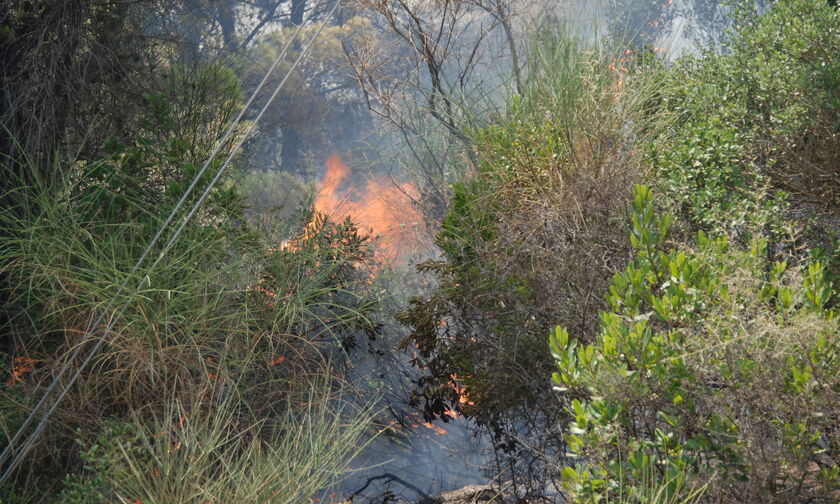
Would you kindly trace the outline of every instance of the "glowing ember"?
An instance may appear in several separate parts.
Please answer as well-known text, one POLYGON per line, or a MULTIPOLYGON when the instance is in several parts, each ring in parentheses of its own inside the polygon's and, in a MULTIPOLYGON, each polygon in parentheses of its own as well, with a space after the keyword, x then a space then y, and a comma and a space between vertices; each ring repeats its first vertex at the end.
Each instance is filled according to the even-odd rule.
POLYGON ((447 430, 441 427, 430 422, 421 422, 420 416, 420 412, 411 412, 408 416, 415 421, 407 423, 407 426, 413 429, 418 429, 422 426, 433 431, 438 435, 446 435, 450 433, 447 430))
POLYGON ((282 355, 280 355, 280 356, 273 360, 272 359, 271 365, 277 365, 281 364, 286 361, 286 357, 282 355))
POLYGON ((447 431, 441 427, 440 427, 429 422, 424 422, 422 425, 429 429, 433 430, 437 435, 447 435, 449 431, 447 431))
POLYGON ((9 379, 7 382, 8 385, 12 386, 23 381, 24 377, 34 369, 34 365, 39 361, 26 356, 19 356, 14 358, 12 371, 9 379))
POLYGON ((429 238, 423 217, 411 203, 419 199, 419 190, 412 183, 397 183, 390 180, 370 179, 363 190, 359 190, 351 183, 347 183, 352 170, 341 160, 339 155, 333 154, 326 161, 326 171, 315 199, 315 210, 330 216, 335 220, 342 220, 348 217, 363 230, 371 234, 377 244, 377 258, 388 263, 404 263, 411 253, 419 251, 428 244, 429 238))

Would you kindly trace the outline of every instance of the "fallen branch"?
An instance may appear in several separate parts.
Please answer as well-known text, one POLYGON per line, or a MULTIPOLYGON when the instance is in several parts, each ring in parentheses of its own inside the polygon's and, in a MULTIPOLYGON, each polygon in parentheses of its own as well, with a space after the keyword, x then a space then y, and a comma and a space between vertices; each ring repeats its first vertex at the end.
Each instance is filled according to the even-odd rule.
POLYGON ((416 486, 395 475, 388 473, 384 473, 380 475, 368 478, 363 486, 349 495, 347 500, 351 501, 368 487, 372 482, 380 480, 386 480, 389 482, 396 482, 416 492, 422 499, 417 504, 436 504, 440 501, 433 498, 416 486))

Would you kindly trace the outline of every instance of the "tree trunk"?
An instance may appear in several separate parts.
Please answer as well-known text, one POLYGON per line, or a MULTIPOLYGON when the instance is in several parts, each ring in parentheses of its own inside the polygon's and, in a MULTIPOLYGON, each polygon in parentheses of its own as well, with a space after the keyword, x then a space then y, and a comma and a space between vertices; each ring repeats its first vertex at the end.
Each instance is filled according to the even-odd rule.
POLYGON ((305 11, 306 4, 306 0, 292 0, 291 15, 291 23, 297 26, 302 24, 305 11))
POLYGON ((216 6, 217 14, 217 21, 219 24, 222 31, 222 35, 225 48, 230 51, 234 51, 237 49, 236 30, 236 25, 235 14, 230 3, 225 0, 221 0, 216 6))

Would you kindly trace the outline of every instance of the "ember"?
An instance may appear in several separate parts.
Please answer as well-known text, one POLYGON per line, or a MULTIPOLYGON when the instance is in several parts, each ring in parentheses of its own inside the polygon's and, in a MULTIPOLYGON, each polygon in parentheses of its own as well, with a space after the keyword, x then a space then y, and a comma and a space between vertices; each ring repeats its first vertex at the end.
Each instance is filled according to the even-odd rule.
POLYGON ((14 358, 13 366, 10 378, 6 383, 11 386, 16 384, 22 382, 25 375, 32 371, 37 360, 26 356, 19 356, 14 358))

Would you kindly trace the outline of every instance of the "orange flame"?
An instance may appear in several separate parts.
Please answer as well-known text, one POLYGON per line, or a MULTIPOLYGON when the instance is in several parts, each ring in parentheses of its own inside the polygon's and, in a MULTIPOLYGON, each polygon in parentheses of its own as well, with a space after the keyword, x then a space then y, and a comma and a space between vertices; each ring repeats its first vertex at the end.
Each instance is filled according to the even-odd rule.
MULTIPOLYGON (((430 422, 420 422, 420 412, 412 412, 408 414, 410 418, 414 419, 414 421, 406 425, 413 429, 418 429, 422 426, 433 431, 438 435, 448 435, 449 433, 447 430, 441 427, 430 422)), ((399 425, 395 423, 391 426, 399 425)))
POLYGON ((433 424, 429 422, 424 422, 422 425, 429 429, 433 430, 437 435, 447 435, 449 431, 447 431, 441 427, 433 424))
POLYGON ((16 385, 18 383, 22 382, 25 376, 34 369, 34 366, 39 360, 24 356, 19 356, 14 358, 13 363, 13 368, 9 379, 6 383, 10 386, 16 385))
POLYGON ((419 190, 412 183, 397 183, 393 181, 374 178, 367 181, 365 189, 360 191, 351 183, 346 183, 352 171, 341 159, 338 154, 332 154, 325 162, 327 170, 323 178, 315 200, 315 210, 328 215, 337 220, 342 220, 348 217, 363 230, 371 233, 378 245, 376 255, 377 259, 390 263, 405 263, 411 253, 419 251, 430 242, 422 214, 411 204, 419 199, 419 190))
POLYGON ((457 374, 453 374, 452 378, 456 392, 458 396, 458 400, 461 405, 466 405, 471 406, 475 405, 474 401, 469 399, 465 385, 462 384, 462 380, 457 374))

